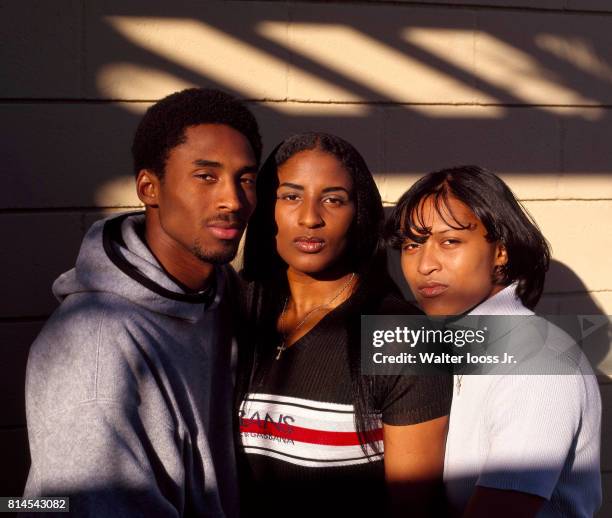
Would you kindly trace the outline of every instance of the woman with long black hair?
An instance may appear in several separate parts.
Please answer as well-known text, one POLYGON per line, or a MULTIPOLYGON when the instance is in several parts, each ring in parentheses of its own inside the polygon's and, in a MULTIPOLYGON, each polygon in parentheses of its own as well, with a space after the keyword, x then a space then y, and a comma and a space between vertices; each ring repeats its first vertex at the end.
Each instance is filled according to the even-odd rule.
POLYGON ((288 138, 275 149, 259 172, 257 183, 258 205, 247 230, 243 273, 248 282, 246 345, 253 351, 252 368, 246 369, 239 412, 244 491, 241 506, 245 516, 273 513, 359 516, 364 515, 384 516, 394 509, 400 514, 421 515, 428 513, 442 473, 444 444, 452 388, 450 377, 382 376, 367 377, 360 374, 360 315, 365 314, 411 314, 419 311, 402 299, 386 272, 386 261, 381 238, 384 218, 380 195, 363 158, 348 142, 327 133, 305 133, 288 138))

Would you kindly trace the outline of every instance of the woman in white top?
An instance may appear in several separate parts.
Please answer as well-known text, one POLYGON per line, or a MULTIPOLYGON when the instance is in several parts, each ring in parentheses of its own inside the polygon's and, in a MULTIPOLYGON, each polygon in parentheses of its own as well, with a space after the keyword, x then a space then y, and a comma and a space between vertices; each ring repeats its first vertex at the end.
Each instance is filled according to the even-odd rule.
MULTIPOLYGON (((447 442, 444 475, 448 501, 453 514, 468 517, 592 516, 601 504, 600 455, 601 401, 596 379, 584 355, 561 360, 573 363, 575 375, 504 375, 456 376, 447 442)), ((550 255, 544 237, 503 181, 494 174, 476 166, 464 166, 428 174, 413 185, 400 199, 388 224, 387 233, 392 246, 401 250, 402 271, 418 303, 427 315, 530 315, 541 295, 550 255)), ((555 351, 569 339, 560 329, 548 324, 551 331, 541 345, 555 351)))

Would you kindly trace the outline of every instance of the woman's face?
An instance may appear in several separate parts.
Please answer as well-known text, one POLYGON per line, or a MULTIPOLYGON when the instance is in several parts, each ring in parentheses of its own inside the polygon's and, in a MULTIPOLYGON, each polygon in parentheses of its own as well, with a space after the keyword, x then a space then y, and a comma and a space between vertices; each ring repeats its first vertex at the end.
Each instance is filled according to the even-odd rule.
POLYGON ((275 221, 277 226, 276 243, 278 253, 291 269, 297 272, 312 274, 323 273, 338 265, 347 247, 349 230, 355 215, 355 205, 353 199, 353 183, 351 177, 340 161, 331 154, 317 150, 307 150, 295 154, 278 169, 279 184, 275 209, 275 221))
POLYGON ((431 233, 422 244, 407 239, 402 246, 401 263, 404 275, 417 301, 427 315, 454 315, 464 313, 501 290, 502 286, 493 283, 493 273, 496 266, 500 266, 508 262, 504 246, 486 241, 486 230, 481 222, 465 204, 450 196, 446 207, 442 206, 443 218, 436 211, 432 197, 423 199, 418 209, 422 212, 425 227, 431 229, 431 233), (451 222, 455 220, 468 228, 463 230, 455 230, 443 220, 451 222))

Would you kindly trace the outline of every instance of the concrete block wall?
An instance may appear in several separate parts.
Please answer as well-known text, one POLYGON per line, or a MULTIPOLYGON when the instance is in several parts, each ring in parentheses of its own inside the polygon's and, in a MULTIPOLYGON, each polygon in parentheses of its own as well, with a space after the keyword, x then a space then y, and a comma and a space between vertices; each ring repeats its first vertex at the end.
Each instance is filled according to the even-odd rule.
MULTIPOLYGON (((133 191, 129 147, 133 131, 147 105, 171 92, 192 85, 219 87, 246 99, 260 121, 266 151, 292 132, 321 129, 344 136, 362 152, 376 176, 384 201, 391 206, 418 176, 435 169, 465 163, 481 164, 501 174, 533 215, 552 245, 554 259, 539 312, 612 314, 612 274, 610 270, 612 198, 612 5, 602 0, 461 0, 406 2, 364 1, 334 3, 183 0, 169 4, 160 0, 26 0, 22 2, 0 2, 1 60, 0 104, 3 187, 0 191, 0 227, 4 245, 0 260, 0 389, 0 495, 19 495, 27 472, 28 458, 23 401, 23 375, 29 345, 56 304, 49 290, 54 278, 73 264, 81 238, 91 223, 108 212, 138 207, 133 191)), ((605 438, 612 432, 612 356, 605 351, 596 360, 604 402, 603 468, 607 503, 601 515, 612 514, 612 453, 605 438)))

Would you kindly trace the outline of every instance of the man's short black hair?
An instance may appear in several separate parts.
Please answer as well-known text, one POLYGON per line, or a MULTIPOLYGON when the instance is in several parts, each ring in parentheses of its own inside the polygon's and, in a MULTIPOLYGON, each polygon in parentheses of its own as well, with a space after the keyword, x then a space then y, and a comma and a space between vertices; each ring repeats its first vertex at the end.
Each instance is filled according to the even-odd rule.
POLYGON ((432 230, 425 226, 422 201, 429 197, 433 200, 436 211, 451 228, 462 229, 468 228, 454 217, 448 206, 448 198, 452 196, 467 205, 482 223, 487 232, 486 239, 490 242, 499 242, 505 246, 509 261, 495 273, 494 282, 505 286, 517 281, 517 294, 525 306, 532 309, 538 302, 542 293, 546 271, 549 267, 550 251, 547 242, 533 219, 504 182, 492 172, 477 166, 460 166, 427 174, 416 182, 399 200, 387 224, 385 234, 391 248, 400 249, 406 239, 421 242, 424 235, 430 234, 432 230))
POLYGON ((262 143, 257 122, 252 114, 244 104, 229 94, 216 89, 190 88, 167 96, 150 107, 139 124, 134 136, 132 147, 135 176, 143 169, 148 169, 154 172, 159 178, 163 178, 166 162, 170 152, 173 148, 185 142, 185 131, 188 127, 201 124, 223 124, 231 127, 245 136, 251 146, 258 165, 261 157, 262 143))

